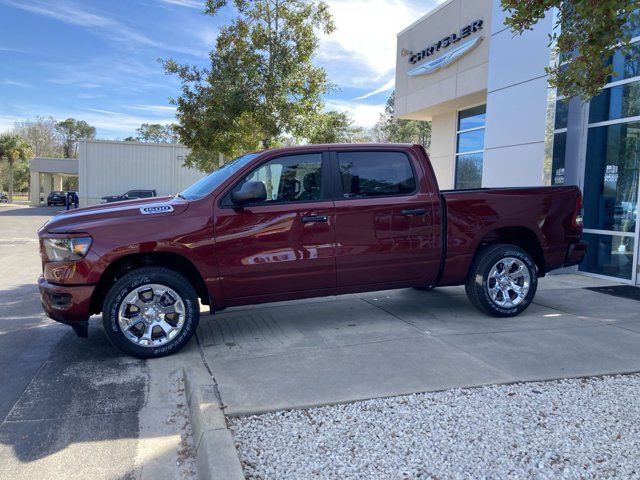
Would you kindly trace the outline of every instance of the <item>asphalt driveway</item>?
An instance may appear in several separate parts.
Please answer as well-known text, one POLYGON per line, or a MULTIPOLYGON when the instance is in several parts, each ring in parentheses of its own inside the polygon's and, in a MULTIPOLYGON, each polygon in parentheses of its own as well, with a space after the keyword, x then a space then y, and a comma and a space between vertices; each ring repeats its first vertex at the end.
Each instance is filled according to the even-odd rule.
POLYGON ((520 317, 499 319, 482 315, 469 304, 462 287, 444 288, 429 292, 408 289, 231 309, 202 319, 197 335, 230 416, 437 390, 492 384, 640 371, 640 303, 586 290, 582 287, 612 284, 608 282, 575 275, 552 275, 541 280, 535 303, 520 317))

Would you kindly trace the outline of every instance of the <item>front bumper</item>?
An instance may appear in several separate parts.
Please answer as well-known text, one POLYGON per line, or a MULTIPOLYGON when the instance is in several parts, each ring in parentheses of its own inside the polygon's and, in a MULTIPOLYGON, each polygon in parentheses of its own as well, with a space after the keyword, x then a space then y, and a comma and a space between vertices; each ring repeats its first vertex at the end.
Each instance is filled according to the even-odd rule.
POLYGON ((96 285, 63 286, 51 284, 47 282, 42 275, 38 280, 42 306, 47 316, 59 322, 74 326, 81 322, 89 321, 90 313, 91 299, 96 285))
POLYGON ((581 240, 580 241, 569 244, 565 260, 563 267, 568 267, 577 265, 581 263, 586 253, 589 244, 585 241, 581 240))

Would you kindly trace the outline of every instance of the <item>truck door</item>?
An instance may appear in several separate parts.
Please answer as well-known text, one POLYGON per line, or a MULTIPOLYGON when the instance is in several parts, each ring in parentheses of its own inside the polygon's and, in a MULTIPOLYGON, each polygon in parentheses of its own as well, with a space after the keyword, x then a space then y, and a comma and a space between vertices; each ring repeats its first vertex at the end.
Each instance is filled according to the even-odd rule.
POLYGON ((275 294, 283 294, 336 288, 335 255, 334 204, 327 192, 330 182, 328 153, 317 152, 282 156, 270 160, 258 166, 230 190, 239 189, 245 181, 262 181, 266 186, 267 200, 259 204, 254 204, 238 208, 230 201, 229 192, 216 204, 214 215, 214 228, 219 270, 225 297, 229 299, 275 294))
POLYGON ((385 150, 371 151, 339 151, 332 154, 335 187, 338 191, 335 202, 336 212, 336 255, 338 287, 378 284, 383 288, 386 284, 413 282, 426 284, 435 280, 439 269, 441 250, 440 227, 434 229, 434 207, 439 208, 440 202, 437 191, 430 192, 420 163, 405 152, 385 150))

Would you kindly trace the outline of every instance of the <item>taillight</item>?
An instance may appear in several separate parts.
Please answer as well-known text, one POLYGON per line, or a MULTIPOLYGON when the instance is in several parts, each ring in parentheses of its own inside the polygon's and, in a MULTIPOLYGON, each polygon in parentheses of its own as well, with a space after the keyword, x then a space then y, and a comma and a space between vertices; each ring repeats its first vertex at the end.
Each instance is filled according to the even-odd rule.
POLYGON ((573 214, 572 226, 576 228, 582 228, 583 224, 583 199, 581 194, 579 194, 576 200, 575 208, 573 214))

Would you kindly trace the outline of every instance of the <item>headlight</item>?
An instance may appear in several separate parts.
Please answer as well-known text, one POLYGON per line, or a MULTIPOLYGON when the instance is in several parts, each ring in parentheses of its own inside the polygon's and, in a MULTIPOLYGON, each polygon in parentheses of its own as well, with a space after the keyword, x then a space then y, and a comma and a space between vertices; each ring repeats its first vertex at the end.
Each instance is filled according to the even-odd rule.
POLYGON ((71 261, 78 260, 84 257, 90 248, 92 241, 91 237, 63 237, 61 238, 44 238, 43 240, 44 248, 47 260, 56 262, 63 261, 71 261))

